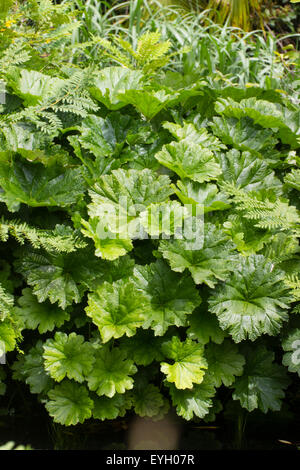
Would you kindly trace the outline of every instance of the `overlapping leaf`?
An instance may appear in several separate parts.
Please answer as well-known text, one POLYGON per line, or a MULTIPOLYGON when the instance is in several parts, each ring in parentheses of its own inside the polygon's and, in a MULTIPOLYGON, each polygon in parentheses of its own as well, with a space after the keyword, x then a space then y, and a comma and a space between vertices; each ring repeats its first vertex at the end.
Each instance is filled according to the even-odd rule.
POLYGON ((158 387, 152 384, 146 383, 142 379, 142 381, 135 383, 133 394, 134 408, 136 414, 142 417, 155 418, 161 414, 164 414, 165 408, 165 400, 158 387))
POLYGON ((285 352, 283 356, 283 364, 288 367, 288 371, 296 373, 300 376, 300 328, 295 328, 290 331, 284 338, 282 342, 282 347, 285 352))
POLYGON ((187 180, 183 181, 177 181, 178 190, 175 186, 174 191, 183 204, 190 205, 194 207, 198 205, 203 206, 203 213, 222 210, 222 211, 230 208, 230 202, 228 197, 223 192, 219 192, 218 188, 215 184, 211 183, 202 183, 202 184, 192 181, 187 180))
POLYGON ((56 91, 61 87, 63 80, 52 76, 46 75, 37 71, 24 69, 21 70, 17 68, 11 68, 7 77, 9 86, 12 88, 16 95, 23 99, 25 105, 33 105, 38 104, 38 102, 55 95, 56 91))
POLYGON ((219 139, 208 132, 206 128, 197 129, 194 124, 190 123, 184 123, 182 127, 178 124, 167 122, 162 126, 166 129, 179 141, 185 140, 188 143, 192 143, 197 144, 203 147, 213 151, 218 151, 227 147, 219 141, 219 139))
POLYGON ((237 250, 244 255, 254 254, 261 251, 271 240, 273 235, 272 232, 256 227, 251 220, 247 220, 246 218, 242 217, 238 214, 231 214, 223 225, 223 230, 230 238, 235 245, 237 250))
POLYGON ((246 345, 242 348, 242 352, 245 357, 246 361, 242 377, 237 378, 233 386, 234 388, 233 399, 240 401, 242 407, 250 411, 258 408, 265 413, 269 410, 276 411, 280 410, 281 406, 281 402, 284 397, 284 389, 288 387, 289 381, 285 369, 274 362, 274 354, 261 345, 254 348, 250 345, 246 345))
POLYGON ((114 397, 115 393, 124 394, 128 390, 133 389, 133 379, 131 376, 135 374, 137 370, 132 360, 128 359, 122 350, 118 348, 111 349, 107 346, 103 346, 95 355, 96 359, 92 370, 87 378, 89 390, 95 391, 100 396, 104 395, 110 398, 114 397))
POLYGON ((93 346, 89 343, 84 341, 84 337, 73 332, 68 335, 62 332, 57 332, 54 337, 54 339, 48 339, 44 344, 44 354, 43 352, 45 370, 50 374, 50 376, 58 382, 61 382, 65 377, 76 380, 78 382, 82 383, 90 372, 94 362, 94 351, 93 346))
POLYGON ((184 141, 170 143, 164 146, 161 151, 156 154, 155 157, 162 165, 172 170, 182 179, 187 178, 202 183, 206 181, 215 180, 222 173, 219 165, 216 161, 213 152, 198 144, 188 143, 184 141))
POLYGON ((127 102, 124 100, 127 92, 132 89, 135 90, 139 88, 142 78, 142 73, 139 71, 135 71, 122 67, 108 67, 100 71, 95 78, 94 83, 90 90, 92 96, 105 105, 109 109, 115 110, 126 106, 127 102))
POLYGON ((127 410, 132 407, 132 397, 126 394, 116 394, 111 398, 104 396, 97 396, 93 397, 94 404, 93 413, 93 418, 103 421, 107 419, 112 420, 118 417, 122 417, 126 414, 127 410))
POLYGON ((171 271, 169 267, 161 259, 156 262, 145 266, 135 266, 134 271, 134 275, 132 279, 137 289, 145 295, 146 301, 143 306, 146 315, 143 327, 146 328, 150 327, 155 331, 155 335, 163 335, 170 325, 183 326, 186 324, 186 316, 192 313, 195 308, 201 303, 201 299, 197 291, 191 278, 186 276, 181 276, 171 271))
POLYGON ((239 150, 246 151, 251 151, 263 153, 263 151, 272 148, 276 145, 277 141, 272 131, 267 129, 264 129, 257 125, 254 125, 251 119, 247 117, 241 119, 220 117, 214 117, 213 120, 212 129, 215 135, 219 137, 225 144, 230 145, 239 150))
POLYGON ((63 310, 56 305, 53 305, 49 302, 39 303, 36 296, 33 295, 31 289, 25 288, 22 292, 22 296, 18 300, 18 306, 13 309, 15 313, 24 323, 25 328, 32 329, 38 329, 41 334, 49 331, 53 331, 54 328, 62 326, 64 322, 70 319, 70 315, 67 311, 63 310))
POLYGON ((233 117, 239 119, 247 117, 251 118, 255 124, 257 124, 264 128, 279 129, 279 136, 283 143, 292 145, 294 148, 298 148, 300 144, 298 139, 299 117, 299 111, 292 111, 283 107, 279 104, 263 100, 257 100, 254 96, 240 101, 239 103, 230 98, 224 99, 222 98, 217 101, 215 107, 217 113, 224 115, 228 117, 233 117))
POLYGON ((39 340, 34 347, 29 350, 26 355, 20 356, 16 362, 12 365, 13 373, 13 378, 17 380, 21 380, 30 386, 31 393, 38 393, 36 394, 47 393, 53 386, 54 382, 51 378, 48 372, 45 371, 44 365, 43 352, 44 352, 42 340, 39 340))
POLYGON ((223 232, 211 223, 207 223, 204 227, 204 235, 203 246, 199 249, 187 249, 189 240, 183 239, 184 240, 177 239, 170 241, 161 240, 159 247, 159 251, 163 256, 169 262, 172 269, 177 272, 183 272, 186 268, 190 271, 196 284, 206 283, 209 287, 213 287, 220 280, 225 280, 234 266, 232 254, 234 247, 223 232), (226 263, 223 262, 226 258, 226 263))
POLYGON ((176 201, 170 201, 160 204, 151 204, 145 211, 140 214, 140 220, 142 225, 151 238, 155 238, 162 234, 169 236, 175 234, 178 229, 182 228, 184 221, 184 217, 189 215, 186 208, 176 201))
POLYGON ((213 405, 212 399, 215 394, 215 388, 209 379, 208 380, 204 379, 202 383, 193 387, 192 390, 179 390, 172 384, 169 385, 169 391, 173 405, 176 407, 177 414, 187 420, 193 419, 194 417, 203 418, 209 413, 210 409, 213 405))
POLYGON ((223 98, 218 100, 215 107, 218 113, 229 117, 233 117, 239 119, 244 117, 248 117, 252 119, 254 123, 266 128, 284 127, 285 126, 283 114, 280 105, 264 100, 258 100, 254 97, 242 100, 238 103, 230 98, 224 99, 223 98))
POLYGON ((98 182, 90 193, 92 200, 88 207, 89 215, 93 221, 93 231, 95 240, 99 240, 100 247, 98 251, 101 251, 101 244, 106 243, 106 238, 108 238, 108 243, 113 245, 119 241, 124 244, 130 244, 130 239, 137 238, 145 236, 145 231, 141 225, 140 214, 144 212, 152 204, 157 204, 166 202, 173 191, 170 186, 170 181, 168 177, 164 175, 158 176, 150 170, 146 169, 141 171, 135 170, 113 170, 111 174, 102 176, 98 182), (118 240, 111 242, 111 238, 118 240), (100 224, 96 224, 97 219, 100 224))
POLYGON ((273 171, 268 166, 266 162, 258 157, 249 152, 240 152, 234 148, 225 154, 220 154, 219 159, 222 170, 222 176, 219 178, 232 183, 246 191, 256 191, 263 188, 272 189, 279 194, 281 193, 281 183, 275 176, 273 171))
POLYGON ((283 272, 274 268, 274 266, 261 255, 252 255, 247 258, 240 258, 240 264, 227 280, 225 284, 219 286, 216 291, 211 297, 209 301, 210 311, 216 314, 222 328, 231 334, 235 342, 239 342, 244 339, 248 338, 253 341, 258 337, 264 334, 274 335, 278 333, 284 321, 288 319, 287 309, 292 301, 292 297, 283 280, 285 276, 283 272))
POLYGON ((111 232, 107 225, 104 225, 99 218, 95 217, 88 220, 81 219, 81 223, 83 227, 82 230, 83 235, 93 240, 95 247, 95 255, 105 260, 113 261, 124 255, 128 252, 132 250, 133 245, 130 239, 122 238, 118 234, 111 232))
POLYGON ((48 392, 49 399, 46 403, 46 408, 56 423, 68 426, 84 422, 84 421, 92 416, 93 401, 89 397, 88 391, 84 385, 80 385, 70 381, 65 381, 48 392))
POLYGON ((92 318, 93 322, 98 326, 103 342, 107 342, 112 338, 119 338, 124 335, 132 336, 136 333, 136 329, 142 326, 145 320, 145 307, 147 299, 144 293, 137 289, 133 282, 125 278, 112 283, 105 282, 94 292, 89 294, 88 301, 88 305, 85 310, 88 316, 92 318))
POLYGON ((163 353, 170 359, 174 360, 174 364, 170 364, 163 362, 161 364, 161 370, 166 376, 167 381, 175 384, 176 388, 181 389, 191 389, 194 383, 198 384, 202 383, 205 372, 203 369, 207 369, 207 362, 204 356, 204 349, 202 345, 195 342, 193 340, 187 339, 182 343, 177 336, 173 336, 171 340, 163 344, 162 349, 163 353))
POLYGON ((161 110, 174 104, 176 104, 177 98, 177 94, 169 94, 164 90, 155 91, 153 90, 128 90, 124 95, 120 95, 121 99, 127 104, 131 104, 144 116, 149 120, 150 120, 160 112, 161 110))
POLYGON ((211 341, 217 344, 223 343, 224 338, 226 335, 224 331, 220 328, 217 317, 206 310, 207 306, 204 306, 200 309, 196 309, 193 313, 188 319, 188 323, 189 327, 187 331, 188 335, 191 339, 197 339, 199 343, 206 344, 211 341))
POLYGON ((80 168, 69 169, 65 169, 57 167, 49 168, 45 168, 41 163, 29 163, 25 161, 15 159, 9 160, 5 160, 0 157, 0 186, 2 190, 0 196, 0 200, 6 203, 9 210, 13 212, 19 210, 21 202, 33 207, 48 206, 60 206, 64 207, 75 203, 85 190, 85 185, 80 168))
POLYGON ((127 357, 129 357, 138 365, 146 366, 150 364, 154 361, 160 361, 163 359, 163 355, 161 351, 161 346, 164 339, 163 337, 155 337, 151 330, 140 330, 132 337, 123 339, 120 344, 121 348, 126 352, 127 357))
POLYGON ((208 364, 207 374, 211 377, 213 383, 216 387, 220 387, 222 383, 228 387, 234 382, 236 376, 241 376, 243 372, 243 367, 245 363, 245 359, 239 352, 237 346, 228 340, 225 340, 221 345, 213 344, 214 343, 208 344, 205 350, 205 354, 208 364))
POLYGON ((79 303, 83 294, 91 284, 96 285, 102 279, 103 275, 101 267, 95 258, 91 257, 91 250, 68 254, 60 254, 48 253, 32 250, 26 250, 16 262, 16 268, 25 278, 29 285, 33 287, 33 292, 37 297, 39 302, 44 302, 47 298, 52 303, 58 302, 59 307, 64 309, 73 302, 79 303))

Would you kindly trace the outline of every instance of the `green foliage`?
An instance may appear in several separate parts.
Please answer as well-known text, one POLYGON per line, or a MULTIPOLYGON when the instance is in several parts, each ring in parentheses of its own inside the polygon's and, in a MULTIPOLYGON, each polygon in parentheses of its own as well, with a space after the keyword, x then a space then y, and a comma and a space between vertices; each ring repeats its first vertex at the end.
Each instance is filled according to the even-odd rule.
POLYGON ((7 352, 13 351, 17 345, 17 341, 21 339, 21 332, 22 326, 19 321, 18 323, 15 318, 10 316, 3 320, 0 321, 0 348, 1 356, 7 352))
POLYGON ((91 417, 92 413, 93 401, 89 398, 88 391, 84 385, 78 386, 73 382, 68 381, 56 386, 48 392, 49 399, 46 403, 46 408, 51 416, 54 418, 55 422, 68 426, 77 424, 78 423, 82 423, 87 419, 91 417))
POLYGON ((204 380, 200 385, 195 385, 192 390, 179 390, 172 384, 169 389, 173 405, 176 409, 177 414, 187 420, 191 420, 194 416, 199 418, 203 418, 209 413, 210 409, 213 405, 212 397, 215 395, 215 389, 212 383, 208 380, 204 380))
POLYGON ((184 239, 170 242, 162 240, 160 243, 159 250, 164 258, 168 260, 172 269, 177 272, 182 272, 186 269, 189 270, 196 284, 206 283, 209 287, 213 287, 220 280, 225 280, 226 276, 234 267, 232 256, 233 246, 222 231, 217 229, 213 224, 207 223, 205 227, 203 245, 200 250, 193 249, 189 249, 189 241, 184 239), (225 256, 227 260, 227 265, 223 264, 225 256))
POLYGON ((109 419, 115 419, 120 416, 121 417, 125 416, 127 410, 132 407, 132 401, 130 397, 126 396, 126 394, 117 394, 110 398, 103 396, 94 398, 93 417, 102 421, 109 419))
POLYGON ((55 335, 54 340, 50 339, 47 340, 44 345, 44 363, 45 369, 53 379, 60 383, 65 377, 72 379, 78 382, 82 383, 85 377, 91 371, 94 360, 93 348, 91 344, 84 342, 84 337, 73 332, 69 336, 66 334, 58 331, 55 335))
POLYGON ((125 351, 127 356, 133 359, 134 363, 140 366, 146 366, 150 364, 154 361, 158 362, 163 359, 163 355, 161 351, 161 347, 164 337, 155 337, 152 331, 147 330, 147 331, 140 330, 132 337, 124 340, 121 344, 121 348, 125 351))
POLYGON ((133 70, 129 70, 126 68, 114 66, 116 67, 103 68, 105 69, 99 71, 91 87, 91 94, 94 98, 102 103, 109 109, 116 110, 126 106, 126 101, 121 101, 124 100, 128 91, 139 89, 143 75, 139 71, 133 70))
POLYGON ((44 350, 42 340, 39 340, 34 347, 31 348, 24 356, 20 356, 18 361, 13 364, 13 377, 14 379, 23 381, 29 385, 31 393, 44 394, 48 392, 53 386, 54 382, 44 367, 43 354, 44 350))
POLYGON ((206 353, 205 353, 208 363, 208 373, 216 387, 220 387, 222 383, 228 387, 235 381, 235 377, 243 375, 243 368, 245 361, 243 355, 239 354, 237 346, 226 340, 220 345, 211 343, 207 345, 206 353))
POLYGON ((132 390, 134 379, 130 376, 138 372, 132 360, 126 358, 126 356, 123 351, 118 348, 115 348, 110 350, 108 346, 104 346, 98 350, 95 356, 95 361, 94 368, 88 376, 88 386, 90 390, 95 391, 100 396, 104 395, 111 398, 117 393, 123 394, 127 390, 132 390))
POLYGON ((284 180, 286 184, 292 188, 297 189, 299 192, 300 190, 300 170, 298 169, 293 169, 290 173, 286 175, 285 180, 284 180))
POLYGON ((288 315, 286 311, 293 300, 284 282, 284 273, 277 269, 261 255, 252 255, 247 258, 242 258, 236 269, 227 280, 224 285, 220 285, 210 299, 209 304, 210 311, 217 315, 221 328, 228 331, 232 336, 235 342, 239 342, 244 339, 249 338, 252 342, 262 334, 276 335, 279 331, 283 322, 288 320, 288 315))
POLYGON ((221 172, 219 165, 215 160, 212 151, 202 147, 198 144, 187 143, 184 141, 168 144, 159 152, 156 155, 157 160, 164 166, 177 173, 179 177, 183 179, 186 178, 201 183, 216 179, 221 172))
POLYGON ((227 0, 229 1, 221 0, 162 0, 162 4, 175 5, 182 12, 195 12, 207 9, 209 18, 213 19, 213 20, 222 24, 225 22, 248 31, 255 26, 258 22, 261 26, 262 22, 261 0, 227 0))
POLYGON ((146 301, 144 305, 144 311, 146 314, 145 322, 143 328, 152 328, 156 335, 163 335, 171 325, 181 326, 185 326, 187 317, 185 316, 192 313, 195 308, 201 303, 201 299, 197 292, 190 277, 180 276, 172 272, 162 260, 157 260, 157 262, 146 266, 135 265, 134 272, 133 281, 137 289, 145 295, 146 301))
POLYGON ((48 251, 67 252, 73 252, 77 249, 86 247, 85 240, 79 239, 78 234, 72 230, 72 228, 65 225, 61 225, 57 224, 53 230, 44 230, 34 227, 30 227, 27 223, 16 220, 7 220, 2 217, 0 224, 0 236, 2 241, 7 241, 10 235, 16 238, 19 243, 23 245, 28 240, 34 248, 42 248, 48 251))
POLYGON ((299 117, 299 111, 290 111, 289 109, 283 108, 280 104, 262 100, 257 101, 254 97, 242 100, 238 103, 231 98, 225 99, 221 99, 216 102, 216 111, 222 115, 239 119, 247 117, 251 118, 254 124, 260 125, 264 129, 277 128, 280 130, 278 134, 279 137, 284 144, 291 144, 293 147, 298 148, 300 144, 297 135, 297 128, 299 117))
POLYGON ((289 205, 286 198, 276 198, 274 191, 262 190, 248 193, 230 183, 224 183, 222 186, 226 193, 234 197, 234 201, 237 205, 236 210, 241 212, 243 217, 253 221, 255 227, 271 230, 278 229, 288 232, 292 234, 297 234, 299 229, 299 212, 294 205, 289 205))
POLYGON ((152 384, 147 383, 143 376, 141 376, 136 378, 135 387, 132 393, 134 406, 134 410, 136 414, 142 417, 152 418, 154 420, 159 420, 165 415, 169 408, 169 405, 160 391, 158 387, 152 384))
POLYGON ((178 190, 175 186, 174 191, 183 204, 191 204, 196 212, 197 214, 197 208, 201 207, 204 214, 208 212, 230 209, 229 200, 225 193, 219 192, 218 187, 214 184, 211 183, 207 184, 200 184, 196 182, 186 180, 184 181, 177 181, 178 190))
POLYGON ((18 1, 16 2, 7 2, 0 4, 3 8, 1 13, 1 53, 6 55, 2 63, 10 65, 20 63, 21 59, 24 61, 28 60, 28 55, 34 54, 35 61, 38 61, 37 56, 38 51, 43 52, 50 51, 50 59, 62 59, 63 55, 54 49, 58 46, 63 46, 68 43, 70 44, 71 34, 79 27, 79 23, 70 12, 71 2, 64 2, 60 5, 56 5, 50 0, 31 0, 27 2, 18 1), (14 56, 13 51, 19 53, 14 56))
POLYGON ((288 367, 288 371, 297 373, 300 377, 300 362, 299 358, 300 342, 300 330, 298 327, 297 329, 291 330, 288 334, 284 339, 282 343, 282 346, 285 353, 283 356, 283 364, 288 367))
POLYGON ((84 65, 86 60, 116 64, 110 56, 122 52, 126 62, 133 66, 133 59, 130 53, 120 47, 122 40, 130 44, 130 48, 135 51, 141 34, 160 31, 162 41, 171 43, 170 53, 173 54, 167 68, 180 73, 172 77, 172 83, 188 85, 195 79, 202 78, 210 80, 217 87, 222 87, 228 84, 238 84, 242 87, 253 85, 285 91, 294 99, 293 94, 299 94, 299 86, 293 72, 299 65, 299 54, 291 42, 274 37, 270 30, 276 21, 284 22, 284 31, 289 30, 295 33, 291 19, 296 20, 297 11, 287 4, 283 7, 268 1, 268 8, 261 9, 261 16, 268 26, 262 35, 262 24, 257 22, 255 31, 245 32, 236 25, 247 29, 249 19, 258 20, 256 5, 258 0, 251 0, 253 8, 250 15, 244 7, 248 5, 249 0, 217 0, 210 0, 211 11, 203 11, 209 2, 202 0, 149 0, 126 2, 126 6, 117 2, 110 8, 108 4, 99 0, 89 0, 85 2, 77 0, 72 8, 83 24, 72 36, 72 61, 84 65), (187 5, 189 13, 173 6, 179 3, 187 5), (108 49, 107 45, 116 46, 112 54, 108 49), (199 6, 191 14, 190 9, 191 5, 199 6), (100 45, 99 38, 106 40, 104 47, 100 45), (180 74, 184 70, 187 76, 183 78, 180 74), (224 15, 220 15, 219 8, 223 9, 224 15), (234 18, 233 27, 229 21, 234 18), (234 9, 229 8, 234 2, 234 9))
POLYGON ((0 238, 1 258, 0 281, 0 352, 7 355, 6 374, 0 371, 0 394, 13 389, 14 381, 23 381, 56 422, 67 427, 90 420, 113 420, 128 413, 159 420, 171 406, 186 420, 213 420, 230 399, 238 400, 245 410, 279 411, 288 386, 287 369, 295 384, 299 374, 295 344, 299 337, 299 200, 299 112, 296 82, 291 85, 285 65, 274 67, 275 44, 267 44, 259 39, 265 59, 258 59, 257 44, 227 28, 206 30, 190 20, 174 17, 174 27, 158 21, 135 24, 131 18, 127 33, 122 25, 116 30, 108 13, 106 26, 97 28, 105 10, 97 13, 91 34, 91 5, 78 4, 77 13, 84 21, 80 28, 73 16, 75 6, 47 1, 16 2, 0 19, 0 75, 7 92, 0 106, 0 238), (249 56, 248 66, 242 67, 240 61, 249 56))
POLYGON ((11 161, 6 157, 5 162, 0 162, 0 184, 3 191, 0 200, 5 203, 11 212, 19 211, 21 203, 34 207, 57 206, 62 206, 62 207, 76 203, 77 199, 84 191, 84 184, 80 169, 70 169, 65 171, 57 168, 46 168, 41 164, 31 164, 19 161, 11 161))
POLYGON ((0 310, 1 316, 1 320, 3 320, 9 315, 14 304, 14 297, 9 293, 0 285, 0 293, 1 305, 0 310))
POLYGON ((187 331, 188 336, 199 341, 199 343, 206 344, 210 342, 210 341, 217 344, 222 344, 226 335, 226 333, 220 328, 219 323, 217 317, 212 315, 206 310, 206 305, 200 309, 196 309, 193 313, 189 318, 188 323, 189 327, 187 331))
POLYGON ((145 320, 144 314, 146 298, 135 286, 132 282, 125 278, 112 283, 105 282, 94 292, 89 294, 88 305, 86 309, 87 314, 99 329, 102 339, 104 343, 108 342, 111 338, 120 338, 125 334, 130 337, 136 333, 136 329, 142 326, 145 320))
POLYGON ((34 330, 38 328, 39 333, 43 334, 48 331, 53 331, 55 327, 61 327, 65 321, 70 320, 70 314, 55 305, 48 303, 39 303, 36 297, 28 287, 22 290, 22 295, 18 300, 18 306, 14 308, 14 312, 23 322, 25 328, 34 330))
POLYGON ((280 194, 281 190, 281 183, 275 176, 273 172, 264 160, 257 157, 250 152, 243 152, 240 154, 236 149, 228 151, 227 154, 221 154, 219 158, 222 169, 222 179, 227 182, 230 182, 247 192, 266 188, 280 194))
POLYGON ((274 363, 274 354, 266 349, 263 345, 252 349, 248 344, 242 350, 246 360, 243 376, 237 379, 234 385, 233 399, 240 401, 242 407, 250 411, 258 408, 265 413, 269 410, 278 411, 281 406, 281 401, 284 396, 284 389, 288 386, 289 382, 286 372, 282 366, 274 363))
POLYGON ((207 364, 203 356, 203 347, 189 339, 187 339, 183 344, 175 335, 170 342, 163 343, 162 350, 166 357, 176 361, 171 365, 165 362, 161 363, 161 371, 167 376, 166 381, 175 383, 176 388, 181 389, 192 388, 194 383, 200 384, 203 380, 203 377, 205 373, 202 369, 207 369, 207 364))
MULTIPOLYGON (((113 170, 111 174, 102 176, 90 192, 92 201, 88 206, 88 212, 93 224, 96 229, 96 243, 102 234, 102 240, 106 238, 102 233, 108 230, 116 236, 109 239, 109 244, 116 243, 114 239, 122 241, 122 251, 118 254, 115 250, 109 254, 105 252, 104 258, 109 259, 115 259, 116 257, 126 253, 126 245, 131 250, 131 245, 130 240, 139 236, 142 238, 144 234, 143 225, 147 225, 145 218, 147 209, 153 205, 165 202, 173 192, 170 186, 170 181, 168 176, 164 175, 157 177, 153 171, 146 169, 141 171, 135 170, 113 170)), ((101 248, 98 248, 99 255, 101 255, 101 248)), ((149 228, 151 231, 151 223, 149 228)))
POLYGON ((161 34, 157 31, 155 32, 147 32, 138 39, 136 50, 135 51, 129 42, 119 37, 112 38, 112 43, 105 39, 98 39, 99 44, 103 47, 110 58, 114 61, 126 67, 140 70, 146 74, 152 74, 159 68, 167 64, 172 56, 168 52, 171 46, 170 41, 161 42, 160 40, 161 34))
POLYGON ((29 285, 33 287, 33 294, 36 295, 39 302, 43 302, 48 298, 52 304, 57 302, 63 310, 74 302, 78 303, 87 289, 90 283, 98 282, 102 277, 101 265, 93 258, 87 262, 87 255, 91 254, 91 250, 79 251, 75 254, 71 253, 64 254, 52 252, 37 251, 29 249, 20 252, 20 255, 15 264, 16 270, 22 274, 27 281, 29 285))

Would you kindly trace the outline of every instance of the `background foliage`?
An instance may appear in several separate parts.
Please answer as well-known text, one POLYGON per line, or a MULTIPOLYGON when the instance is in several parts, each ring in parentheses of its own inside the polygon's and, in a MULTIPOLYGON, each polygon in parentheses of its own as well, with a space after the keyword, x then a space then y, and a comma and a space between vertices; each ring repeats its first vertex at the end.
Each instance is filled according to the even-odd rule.
POLYGON ((56 423, 70 427, 89 420, 104 421, 131 414, 161 420, 171 406, 182 419, 214 421, 223 408, 238 402, 240 410, 279 411, 288 392, 299 386, 299 366, 293 359, 295 341, 300 341, 299 306, 300 293, 299 266, 299 106, 298 51, 281 38, 214 24, 204 12, 181 19, 174 9, 153 10, 137 1, 121 6, 100 8, 99 2, 63 2, 59 4, 46 1, 6 2, 0 21, 0 72, 5 94, 0 107, 1 144, 0 161, 1 212, 0 339, 7 354, 7 364, 0 369, 0 393, 23 381, 56 423), (184 220, 192 220, 198 207, 204 211, 204 246, 191 251, 189 240, 173 238, 176 228, 184 220), (112 216, 104 213, 108 203, 123 220, 117 227, 112 216), (173 225, 166 231, 163 218, 173 213, 173 225), (160 223, 152 223, 151 210, 162 213, 160 223), (118 202, 124 195, 130 204, 127 208, 118 202), (103 239, 103 231, 114 233, 115 238, 103 239), (141 229, 153 238, 138 237, 141 229), (191 213, 183 209, 185 203, 191 204, 191 213))

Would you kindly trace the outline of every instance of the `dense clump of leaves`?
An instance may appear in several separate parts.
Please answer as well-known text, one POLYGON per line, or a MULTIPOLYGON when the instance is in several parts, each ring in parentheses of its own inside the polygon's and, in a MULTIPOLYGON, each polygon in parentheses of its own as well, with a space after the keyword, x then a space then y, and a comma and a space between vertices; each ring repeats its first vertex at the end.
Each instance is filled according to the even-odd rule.
MULTIPOLYGON (((100 44, 115 64, 83 69, 42 67, 36 56, 36 44, 20 49, 14 61, 9 62, 14 45, 2 52, 1 64, 7 63, 6 70, 1 69, 6 94, 0 109, 0 204, 1 208, 0 333, 0 352, 18 356, 12 366, 13 380, 22 380, 46 407, 55 422, 68 426, 90 419, 114 419, 129 412, 159 420, 172 405, 184 419, 211 419, 219 410, 220 388, 227 387, 227 395, 248 410, 279 410, 290 380, 287 375, 299 379, 299 305, 300 295, 299 220, 299 109, 279 92, 259 88, 241 89, 230 86, 216 89, 209 80, 202 81, 164 69, 170 57, 170 43, 160 41, 158 33, 148 33, 139 38, 136 48, 120 38, 110 42, 102 40, 100 44)), ((35 2, 41 9, 33 22, 51 21, 54 28, 61 19, 68 22, 62 5, 51 10, 49 2, 35 2)), ((0 395, 5 392, 5 374, 0 369, 0 395)))

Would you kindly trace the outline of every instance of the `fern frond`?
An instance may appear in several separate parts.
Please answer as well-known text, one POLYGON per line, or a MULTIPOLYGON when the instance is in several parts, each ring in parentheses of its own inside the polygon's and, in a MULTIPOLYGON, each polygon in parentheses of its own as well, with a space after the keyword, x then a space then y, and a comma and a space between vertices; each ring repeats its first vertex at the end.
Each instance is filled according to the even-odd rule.
POLYGON ((4 289, 0 282, 0 320, 2 321, 7 317, 9 316, 12 308, 13 308, 14 304, 14 297, 4 289))
POLYGON ((26 49, 26 45, 22 40, 18 40, 14 43, 10 44, 10 46, 4 51, 2 56, 0 60, 0 75, 2 76, 7 73, 8 68, 15 66, 23 65, 30 60, 30 52, 26 49))
POLYGON ((90 96, 87 90, 90 83, 92 72, 91 67, 84 70, 77 70, 70 78, 63 81, 61 86, 56 91, 56 97, 47 97, 36 105, 29 106, 21 111, 13 113, 8 116, 1 116, 1 124, 9 126, 9 123, 15 123, 24 121, 28 121, 34 124, 42 132, 49 135, 55 136, 59 130, 63 128, 63 124, 58 114, 59 112, 68 113, 85 118, 91 112, 95 112, 98 108, 90 96))
POLYGON ((117 40, 118 44, 120 45, 122 49, 128 53, 134 58, 137 60, 138 55, 129 42, 123 39, 121 38, 123 37, 119 37, 117 40))
POLYGON ((119 64, 132 69, 141 69, 146 74, 150 74, 154 72, 159 68, 164 67, 169 61, 172 54, 168 55, 168 52, 171 46, 170 40, 159 42, 161 35, 157 30, 156 32, 147 32, 141 36, 138 41, 136 50, 134 50, 131 44, 127 41, 119 37, 117 38, 112 38, 111 42, 106 39, 99 38, 98 42, 104 49, 109 57, 119 64))
POLYGON ((124 54, 111 42, 106 39, 101 38, 97 38, 97 42, 102 46, 105 52, 105 54, 120 65, 122 65, 128 68, 131 68, 131 62, 129 58, 124 54))
POLYGON ((35 248, 43 248, 47 251, 65 252, 68 253, 76 251, 77 249, 86 247, 86 243, 72 232, 72 228, 59 225, 58 224, 54 230, 44 230, 31 227, 24 222, 21 222, 17 220, 6 221, 2 216, 0 223, 0 239, 3 241, 8 241, 9 236, 13 236, 20 244, 24 244, 27 240, 35 248))
POLYGON ((298 240, 294 237, 291 237, 289 233, 279 232, 273 237, 271 242, 266 245, 263 252, 264 256, 268 258, 275 264, 280 264, 284 262, 292 260, 299 259, 300 249, 298 240))
POLYGON ((252 220, 257 220, 258 222, 255 226, 271 230, 276 228, 289 229, 296 229, 296 224, 300 224, 299 214, 298 216, 297 210, 294 206, 290 206, 286 203, 277 200, 274 204, 267 204, 267 207, 263 209, 261 208, 254 208, 248 211, 244 216, 245 217, 252 220))
POLYGON ((170 50, 171 44, 169 40, 163 42, 159 42, 160 36, 161 36, 159 32, 148 32, 141 36, 138 42, 137 48, 136 59, 138 63, 142 66, 148 63, 156 60, 162 57, 170 50))
POLYGON ((285 278, 285 282, 288 287, 292 290, 292 294, 294 297, 296 302, 300 300, 300 280, 298 276, 296 275, 289 275, 285 278))
POLYGON ((248 219, 257 221, 256 227, 273 230, 271 229, 290 230, 296 237, 299 233, 300 227, 300 219, 299 214, 295 206, 292 206, 285 202, 278 199, 274 202, 267 197, 263 198, 259 198, 259 193, 247 192, 237 187, 231 183, 222 183, 222 189, 229 195, 233 197, 236 204, 236 209, 243 212, 243 217, 248 219))
POLYGON ((300 314, 300 304, 298 304, 292 309, 292 313, 299 314, 300 314))

